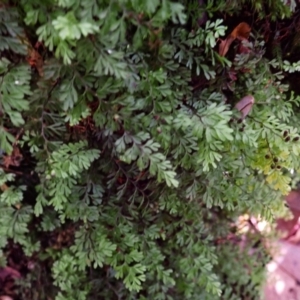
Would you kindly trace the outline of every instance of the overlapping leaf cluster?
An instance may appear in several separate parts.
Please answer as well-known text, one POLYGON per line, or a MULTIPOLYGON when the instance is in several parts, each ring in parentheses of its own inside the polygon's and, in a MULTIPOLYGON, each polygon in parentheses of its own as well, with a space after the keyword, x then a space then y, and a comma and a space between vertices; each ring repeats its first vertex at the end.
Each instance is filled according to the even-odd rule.
MULTIPOLYGON (((222 57, 215 51, 218 38, 225 35, 226 28, 222 20, 213 16, 217 13, 230 13, 239 1, 207 2, 205 11, 209 18, 202 27, 194 25, 202 9, 197 1, 160 1, 118 0, 112 1, 66 0, 30 1, 20 0, 17 5, 12 0, 0 5, 0 114, 0 147, 2 157, 11 155, 17 146, 22 150, 23 160, 20 167, 10 166, 2 167, 0 175, 0 206, 3 216, 0 221, 1 248, 12 242, 21 246, 28 259, 36 262, 25 280, 30 285, 44 279, 49 299, 217 299, 233 299, 258 296, 262 266, 255 265, 256 257, 248 258, 247 265, 254 272, 246 272, 238 246, 227 239, 238 216, 247 213, 270 219, 282 208, 281 196, 290 190, 291 170, 299 169, 298 115, 293 112, 300 98, 288 92, 288 87, 282 84, 283 74, 277 61, 266 59, 261 37, 253 35, 248 52, 235 55, 233 60, 222 57), (252 94, 256 102, 250 115, 240 124, 232 104, 246 94, 252 94), (31 50, 34 46, 43 58, 43 72, 37 72, 31 50), (234 69, 237 79, 230 83, 228 76, 234 69)), ((38 294, 29 291, 24 283, 19 290, 30 299, 40 299, 45 291, 43 285, 36 287, 38 294)), ((287 17, 290 8, 280 1, 271 1, 287 17)), ((283 71, 297 71, 297 64, 284 64, 283 71)), ((255 10, 264 14, 256 0, 255 10)))

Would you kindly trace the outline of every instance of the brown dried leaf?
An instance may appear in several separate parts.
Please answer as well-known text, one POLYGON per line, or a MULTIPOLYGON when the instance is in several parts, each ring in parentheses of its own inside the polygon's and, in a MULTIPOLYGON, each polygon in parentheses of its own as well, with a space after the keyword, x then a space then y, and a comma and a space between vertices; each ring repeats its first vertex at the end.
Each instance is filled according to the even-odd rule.
POLYGON ((250 34, 251 30, 250 26, 246 23, 244 22, 242 22, 238 25, 237 25, 227 38, 225 40, 221 40, 220 44, 219 45, 219 55, 224 56, 225 56, 228 51, 230 46, 235 39, 242 40, 248 39, 250 34))
POLYGON ((28 55, 29 53, 28 60, 28 61, 32 67, 33 65, 37 70, 40 76, 43 77, 44 73, 43 72, 43 64, 44 64, 42 56, 40 55, 38 51, 37 51, 33 48, 32 48, 28 50, 28 55))
POLYGON ((8 187, 5 183, 0 186, 0 190, 3 192, 7 190, 8 188, 8 187))
POLYGON ((235 39, 243 40, 244 39, 248 39, 250 34, 251 30, 250 26, 246 23, 244 22, 242 22, 238 25, 237 25, 231 33, 230 36, 234 38, 235 39))
POLYGON ((22 44, 26 45, 27 49, 27 56, 26 58, 28 62, 32 67, 36 68, 40 76, 43 77, 44 73, 43 72, 43 68, 44 62, 42 57, 36 49, 38 49, 42 44, 39 42, 38 41, 34 47, 33 46, 30 41, 26 35, 21 35, 23 36, 19 36, 19 38, 22 44))
POLYGON ((252 95, 248 95, 244 97, 237 103, 236 102, 235 108, 241 112, 243 120, 247 115, 248 115, 251 110, 252 107, 255 101, 254 97, 252 95))
POLYGON ((21 162, 23 157, 18 147, 15 146, 13 149, 13 150, 11 155, 3 156, 3 164, 7 169, 10 166, 19 166, 21 162))

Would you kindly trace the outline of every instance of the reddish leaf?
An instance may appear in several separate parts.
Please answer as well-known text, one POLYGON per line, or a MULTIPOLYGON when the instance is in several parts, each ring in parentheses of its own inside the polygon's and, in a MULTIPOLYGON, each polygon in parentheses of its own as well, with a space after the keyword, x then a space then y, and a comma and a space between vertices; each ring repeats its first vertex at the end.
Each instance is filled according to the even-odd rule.
POLYGON ((290 240, 299 230, 300 207, 300 191, 298 190, 294 190, 289 193, 289 194, 285 199, 289 207, 289 208, 293 215, 293 219, 285 219, 281 218, 277 220, 277 229, 281 231, 286 232, 287 234, 284 239, 288 239, 290 240))
POLYGON ((252 95, 248 95, 244 97, 235 105, 235 108, 241 112, 243 120, 247 115, 248 115, 251 110, 252 107, 255 101, 254 97, 252 95))
POLYGON ((16 270, 12 268, 7 266, 8 267, 0 268, 0 279, 3 281, 8 277, 16 279, 16 278, 20 278, 21 277, 20 273, 16 270))
POLYGON ((228 76, 232 81, 236 81, 237 79, 237 75, 236 77, 237 73, 237 72, 232 69, 228 72, 228 76))
POLYGON ((293 214, 300 213, 300 190, 294 190, 289 193, 289 194, 285 199, 290 209, 293 213, 293 214))
POLYGON ((225 40, 221 40, 220 38, 219 49, 219 55, 224 56, 226 55, 228 51, 230 46, 235 39, 236 38, 234 38, 229 35, 225 40))
POLYGON ((267 266, 267 270, 268 272, 266 277, 267 281, 264 288, 264 296, 259 299, 267 300, 299 300, 300 290, 299 281, 300 283, 300 267, 299 269, 300 261, 300 249, 298 245, 294 245, 288 242, 284 241, 280 241, 274 242, 269 246, 269 252, 273 259, 267 266))
POLYGON ((241 54, 245 54, 250 53, 250 49, 242 43, 241 43, 239 47, 239 53, 241 54))

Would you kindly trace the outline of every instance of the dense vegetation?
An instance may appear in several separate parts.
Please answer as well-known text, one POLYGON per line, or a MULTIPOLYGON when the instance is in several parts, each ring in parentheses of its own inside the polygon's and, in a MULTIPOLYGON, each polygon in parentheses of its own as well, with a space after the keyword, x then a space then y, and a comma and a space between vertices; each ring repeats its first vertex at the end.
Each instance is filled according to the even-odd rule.
POLYGON ((175 1, 167 0, 44 0, 1 1, 0 6, 0 187, 0 229, 1 263, 18 269, 22 275, 14 292, 21 299, 94 299, 258 299, 268 256, 260 235, 251 230, 243 238, 236 222, 241 215, 250 215, 268 220, 285 211, 281 196, 287 194, 297 180, 300 147, 298 126, 300 119, 298 106, 300 102, 297 72, 300 68, 298 61, 300 14, 295 12, 295 1, 268 0, 175 1))

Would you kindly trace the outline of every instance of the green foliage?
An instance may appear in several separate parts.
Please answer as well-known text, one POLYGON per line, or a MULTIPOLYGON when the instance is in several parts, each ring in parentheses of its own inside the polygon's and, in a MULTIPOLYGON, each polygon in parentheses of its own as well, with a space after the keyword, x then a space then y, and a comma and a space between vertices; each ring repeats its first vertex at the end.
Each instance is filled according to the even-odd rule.
POLYGON ((295 62, 291 64, 290 62, 285 60, 283 63, 283 70, 290 73, 298 72, 300 69, 300 64, 299 62, 295 62))
POLYGON ((248 51, 238 51, 240 44, 233 44, 229 57, 221 57, 217 51, 219 38, 224 38, 227 29, 222 18, 239 13, 245 7, 254 11, 260 19, 270 15, 271 20, 290 16, 294 9, 294 1, 209 1, 201 8, 198 1, 141 0, 90 1, 86 0, 8 1, 0 5, 0 159, 0 207, 3 215, 0 221, 0 246, 18 245, 29 262, 34 261, 34 267, 28 270, 19 290, 24 299, 177 299, 257 299, 262 281, 264 257, 248 255, 258 237, 248 235, 249 244, 242 250, 228 238, 234 232, 237 241, 242 233, 235 231, 238 217, 244 214, 258 216, 271 221, 275 215, 283 211, 282 195, 289 193, 294 181, 291 169, 298 175, 300 146, 298 126, 300 97, 284 83, 286 74, 299 71, 298 63, 289 63, 266 55, 263 37, 256 30, 248 42, 242 42, 248 51), (254 96, 255 103, 250 114, 243 121, 233 107, 236 102, 249 93, 254 96), (196 21, 204 11, 209 18, 200 28, 196 21), (16 149, 21 149, 22 159, 20 166, 14 162, 16 149))

